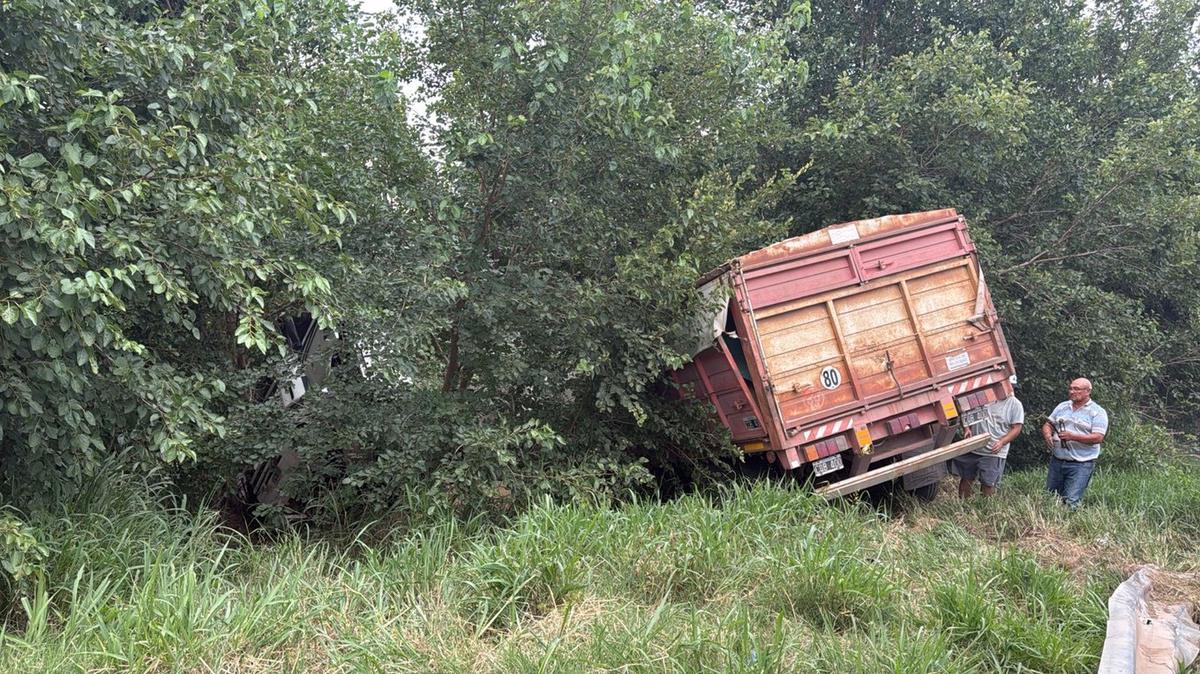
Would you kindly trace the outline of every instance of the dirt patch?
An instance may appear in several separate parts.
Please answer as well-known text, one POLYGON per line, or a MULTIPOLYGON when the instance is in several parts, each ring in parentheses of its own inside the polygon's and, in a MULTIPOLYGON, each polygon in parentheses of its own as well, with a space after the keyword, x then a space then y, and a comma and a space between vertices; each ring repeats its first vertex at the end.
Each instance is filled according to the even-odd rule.
POLYGON ((605 616, 619 612, 619 604, 615 601, 588 595, 569 606, 557 606, 543 616, 526 624, 523 631, 541 641, 546 641, 573 632, 583 631, 605 616))
POLYGON ((1061 532, 1048 528, 1034 527, 1020 535, 1013 543, 1018 548, 1031 554, 1040 561, 1073 573, 1098 567, 1120 568, 1128 563, 1120 549, 1100 541, 1085 544, 1071 538, 1061 532))
POLYGON ((1165 605, 1172 605, 1183 604, 1190 605, 1193 615, 1200 610, 1200 574, 1194 573, 1181 573, 1155 569, 1152 575, 1152 583, 1151 596, 1155 602, 1165 605))
POLYGON ((907 513, 896 519, 896 526, 888 531, 889 538, 895 540, 909 533, 932 533, 942 526, 951 525, 986 546, 1001 549, 1016 549, 1032 555, 1041 565, 1062 569, 1081 581, 1098 569, 1123 570, 1136 562, 1127 552, 1104 537, 1089 540, 1070 535, 1044 519, 1030 516, 1024 523, 1013 519, 991 520, 981 519, 978 513, 971 511, 950 512, 943 511, 907 513))

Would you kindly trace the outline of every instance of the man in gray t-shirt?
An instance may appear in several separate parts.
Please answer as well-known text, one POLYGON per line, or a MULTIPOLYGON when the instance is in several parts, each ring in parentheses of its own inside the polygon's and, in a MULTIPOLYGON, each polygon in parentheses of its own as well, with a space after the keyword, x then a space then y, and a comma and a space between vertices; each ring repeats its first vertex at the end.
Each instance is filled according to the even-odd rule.
POLYGON ((1018 436, 1023 426, 1024 416, 1023 404, 1013 395, 989 404, 983 408, 983 415, 972 424, 963 426, 967 437, 982 433, 989 435, 993 439, 985 447, 968 454, 953 458, 953 467, 960 477, 959 494, 962 499, 970 496, 976 479, 980 482, 982 494, 986 497, 993 496, 1000 481, 1011 441, 1018 436))

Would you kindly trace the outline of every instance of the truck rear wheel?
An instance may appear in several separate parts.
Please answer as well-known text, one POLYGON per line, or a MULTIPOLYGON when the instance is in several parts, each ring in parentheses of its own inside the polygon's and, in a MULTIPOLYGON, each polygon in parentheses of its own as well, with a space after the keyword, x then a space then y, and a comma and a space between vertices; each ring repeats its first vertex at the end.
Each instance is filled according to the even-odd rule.
POLYGON ((936 482, 914 489, 911 492, 916 499, 924 503, 930 503, 936 500, 939 491, 940 483, 936 482))

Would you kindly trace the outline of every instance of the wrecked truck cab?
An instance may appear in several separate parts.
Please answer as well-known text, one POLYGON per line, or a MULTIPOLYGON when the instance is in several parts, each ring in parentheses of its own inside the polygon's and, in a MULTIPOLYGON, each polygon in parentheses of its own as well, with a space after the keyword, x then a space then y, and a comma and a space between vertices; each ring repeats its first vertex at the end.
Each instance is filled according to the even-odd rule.
POLYGON ((829 484, 821 492, 837 495, 899 477, 908 491, 934 486, 946 474, 945 459, 975 449, 978 442, 952 443, 960 418, 980 414, 985 404, 1012 395, 1013 362, 964 220, 953 208, 841 223, 737 257, 701 278, 698 284, 711 309, 699 318, 693 361, 671 375, 685 395, 708 403, 743 451, 829 484), (937 462, 916 457, 937 451, 937 462))

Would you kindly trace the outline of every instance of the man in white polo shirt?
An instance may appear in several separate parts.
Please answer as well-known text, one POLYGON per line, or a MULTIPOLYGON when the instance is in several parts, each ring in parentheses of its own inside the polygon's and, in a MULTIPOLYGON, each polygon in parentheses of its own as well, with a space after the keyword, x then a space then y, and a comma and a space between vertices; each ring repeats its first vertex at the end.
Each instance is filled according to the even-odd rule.
POLYGON ((1101 444, 1108 430, 1108 416, 1106 411, 1091 398, 1092 384, 1087 378, 1077 378, 1069 384, 1069 399, 1061 403, 1055 408, 1042 428, 1042 434, 1047 446, 1052 452, 1046 486, 1047 490, 1057 494, 1072 510, 1078 506, 1088 485, 1101 451, 1101 444))

